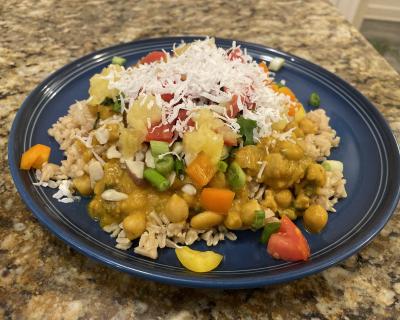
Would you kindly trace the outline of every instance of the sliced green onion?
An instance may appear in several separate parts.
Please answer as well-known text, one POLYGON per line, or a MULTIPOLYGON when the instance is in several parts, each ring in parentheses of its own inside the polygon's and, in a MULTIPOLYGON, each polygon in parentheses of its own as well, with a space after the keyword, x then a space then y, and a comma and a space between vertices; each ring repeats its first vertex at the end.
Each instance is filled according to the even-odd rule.
POLYGON ((219 161, 217 165, 219 171, 223 172, 224 173, 225 173, 228 167, 228 164, 224 161, 219 161))
POLYGON ((276 72, 280 70, 283 66, 285 62, 285 59, 278 57, 274 57, 270 62, 268 67, 270 71, 276 72))
POLYGON ((172 156, 172 155, 169 154, 160 159, 156 159, 155 164, 155 169, 160 173, 165 176, 172 172, 174 168, 174 160, 172 156))
POLYGON ((167 142, 161 141, 152 140, 150 143, 151 152, 154 158, 157 158, 159 155, 167 153, 171 150, 169 150, 169 145, 167 142))
POLYGON ((265 225, 261 236, 260 241, 261 243, 266 244, 272 234, 278 232, 280 228, 281 223, 279 222, 273 222, 265 225))
POLYGON ((179 179, 182 179, 184 175, 185 171, 184 167, 185 169, 184 161, 182 160, 176 159, 174 165, 174 169, 179 179))
POLYGON ((115 101, 113 105, 112 104, 111 108, 114 112, 119 113, 121 112, 121 103, 118 99, 117 101, 115 101))
POLYGON ((308 100, 310 106, 315 107, 319 107, 320 105, 320 97, 317 93, 313 92, 313 94, 312 92, 309 98, 309 102, 308 100))
POLYGON ((112 59, 112 64, 119 65, 123 66, 121 65, 125 64, 126 60, 125 58, 117 56, 114 56, 112 59))
POLYGON ((254 222, 253 220, 252 227, 254 229, 259 229, 263 227, 264 226, 265 216, 265 212, 262 210, 256 210, 255 213, 254 222))
POLYGON ((223 148, 223 152, 222 150, 221 158, 219 159, 223 160, 227 159, 229 157, 230 153, 230 152, 232 148, 224 145, 223 148))
POLYGON ((143 177, 154 187, 159 191, 161 192, 165 191, 170 187, 170 183, 168 179, 167 179, 157 171, 154 169, 150 168, 146 168, 143 173, 143 177))
POLYGON ((242 188, 245 185, 246 181, 246 175, 239 165, 235 162, 232 162, 229 167, 227 171, 227 177, 228 183, 233 190, 238 190, 242 188))
POLYGON ((254 143, 253 130, 257 127, 257 123, 255 120, 247 119, 246 119, 242 116, 237 119, 237 122, 240 126, 240 133, 242 136, 244 141, 244 145, 251 145, 256 143, 254 143))
POLYGON ((343 172, 343 163, 339 161, 335 160, 326 160, 321 164, 323 168, 327 171, 336 171, 343 172))

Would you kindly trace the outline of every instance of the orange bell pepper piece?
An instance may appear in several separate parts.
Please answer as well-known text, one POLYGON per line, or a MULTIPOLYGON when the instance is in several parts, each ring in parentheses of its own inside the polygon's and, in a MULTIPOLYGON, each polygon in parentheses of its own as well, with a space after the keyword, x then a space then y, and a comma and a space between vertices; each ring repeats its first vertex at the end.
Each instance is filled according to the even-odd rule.
POLYGON ((51 149, 51 148, 45 145, 41 144, 36 144, 23 153, 20 164, 20 169, 27 170, 31 169, 32 167, 36 169, 40 169, 44 163, 48 161, 50 155, 51 149))
POLYGON ((187 166, 186 171, 188 175, 194 182, 197 186, 202 187, 208 184, 214 175, 217 170, 216 166, 214 165, 204 152, 200 152, 194 160, 187 166))
POLYGON ((200 203, 203 208, 214 212, 223 214, 227 214, 232 205, 235 194, 234 192, 228 189, 218 188, 204 188, 201 193, 200 198, 200 203))

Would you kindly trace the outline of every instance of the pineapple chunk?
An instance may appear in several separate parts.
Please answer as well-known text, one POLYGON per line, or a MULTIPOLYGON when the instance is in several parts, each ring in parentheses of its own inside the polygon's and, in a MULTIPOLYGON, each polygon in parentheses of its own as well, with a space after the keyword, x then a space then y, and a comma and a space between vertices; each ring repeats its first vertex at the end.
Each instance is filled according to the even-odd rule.
POLYGON ((141 145, 145 138, 147 131, 145 132, 136 129, 130 128, 120 128, 120 135, 118 143, 119 148, 124 159, 132 158, 137 151, 141 148, 141 145))
POLYGON ((306 113, 306 112, 302 104, 300 103, 298 105, 299 107, 296 111, 294 118, 297 123, 298 123, 305 117, 306 113))
POLYGON ((90 97, 87 104, 94 106, 102 103, 106 97, 113 98, 118 95, 118 89, 109 89, 109 79, 106 78, 112 74, 113 80, 117 80, 118 74, 123 68, 118 65, 110 65, 102 70, 101 74, 95 74, 90 80, 90 84, 89 93, 90 97))
POLYGON ((221 157, 224 143, 222 134, 217 133, 213 130, 224 124, 221 120, 214 117, 211 111, 204 109, 197 113, 197 114, 194 118, 198 126, 198 130, 184 133, 183 142, 185 154, 185 158, 188 165, 202 150, 207 155, 213 164, 217 164, 221 157))
POLYGON ((161 111, 159 106, 157 106, 155 97, 149 95, 147 96, 139 96, 134 102, 130 108, 127 114, 127 120, 128 126, 137 130, 147 133, 148 129, 148 118, 152 125, 161 121, 161 111))

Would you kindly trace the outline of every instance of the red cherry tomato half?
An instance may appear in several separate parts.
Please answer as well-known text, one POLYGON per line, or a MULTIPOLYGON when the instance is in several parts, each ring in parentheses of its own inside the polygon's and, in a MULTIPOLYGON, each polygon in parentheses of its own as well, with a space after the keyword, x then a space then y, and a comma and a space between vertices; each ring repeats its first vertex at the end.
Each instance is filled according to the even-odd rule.
POLYGON ((268 242, 267 250, 270 255, 277 259, 281 259, 287 261, 306 261, 310 256, 310 249, 307 241, 304 236, 299 229, 287 216, 283 216, 281 220, 281 225, 278 233, 272 234, 268 242))
MULTIPOLYGON (((188 116, 188 110, 182 109, 180 109, 178 114, 178 118, 180 121, 184 121, 188 116)), ((187 126, 193 126, 194 128, 195 124, 194 121, 192 120, 194 119, 189 119, 187 123, 187 126)))
POLYGON ((235 48, 229 52, 228 57, 228 59, 232 61, 235 60, 239 59, 243 62, 244 62, 242 50, 238 47, 235 48))
POLYGON ((146 136, 145 140, 148 141, 155 140, 160 141, 171 142, 175 133, 172 130, 173 124, 166 124, 160 125, 159 123, 157 124, 152 126, 149 130, 147 135, 146 136))
POLYGON ((142 64, 149 64, 158 61, 164 60, 166 59, 166 55, 164 52, 160 51, 154 51, 152 52, 151 52, 147 55, 139 60, 139 63, 142 64))
POLYGON ((166 102, 170 102, 174 97, 174 94, 170 93, 164 93, 166 94, 161 94, 161 98, 166 102))

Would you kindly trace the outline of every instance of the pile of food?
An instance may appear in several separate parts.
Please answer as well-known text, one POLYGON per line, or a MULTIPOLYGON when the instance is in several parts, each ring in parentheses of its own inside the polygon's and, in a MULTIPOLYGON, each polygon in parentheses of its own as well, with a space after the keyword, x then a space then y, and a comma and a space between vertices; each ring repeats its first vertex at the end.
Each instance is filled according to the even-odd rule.
POLYGON ((133 244, 135 253, 156 259, 158 255, 158 248, 175 248, 179 259, 185 266, 194 271, 207 271, 216 267, 223 257, 210 251, 199 252, 186 247, 199 240, 204 240, 208 246, 216 246, 220 240, 236 240, 235 230, 250 229, 254 231, 262 229, 260 240, 274 258, 291 261, 306 260, 310 257, 310 249, 304 236, 292 221, 301 218, 307 231, 319 234, 328 222, 328 211, 335 211, 334 204, 346 195, 342 162, 327 159, 333 147, 337 147, 340 139, 329 125, 329 119, 323 109, 319 108, 319 96, 314 92, 309 98, 313 111, 307 112, 291 90, 283 83, 274 82, 272 70, 277 71, 283 64, 283 59, 275 59, 268 65, 264 62, 258 63, 235 43, 227 50, 217 47, 213 38, 177 46, 171 52, 161 51, 151 52, 132 66, 125 66, 125 58, 114 57, 111 64, 90 79, 89 99, 72 104, 67 115, 59 119, 47 132, 58 142, 66 157, 59 165, 48 162, 50 149, 43 145, 36 145, 24 153, 21 160, 21 169, 36 169, 37 185, 59 189, 53 196, 60 201, 66 203, 79 200, 81 196, 91 198, 88 208, 90 216, 99 221, 101 227, 115 238, 117 249, 128 250, 133 244))

